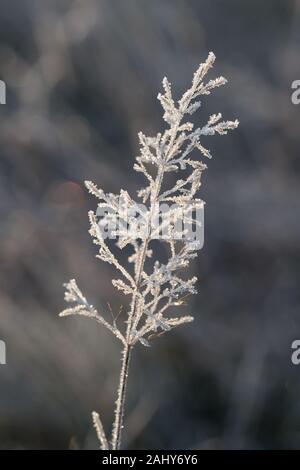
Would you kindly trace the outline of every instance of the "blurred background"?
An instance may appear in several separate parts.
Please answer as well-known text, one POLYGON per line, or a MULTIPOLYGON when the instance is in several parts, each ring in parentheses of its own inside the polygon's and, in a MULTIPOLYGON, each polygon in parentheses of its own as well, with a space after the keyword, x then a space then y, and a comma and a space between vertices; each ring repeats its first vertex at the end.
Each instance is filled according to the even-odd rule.
POLYGON ((300 338, 299 279, 300 246, 299 241, 300 188, 299 184, 300 106, 291 104, 291 83, 300 78, 300 0, 159 0, 0 0, 0 78, 7 84, 7 105, 0 105, 0 338, 7 343, 7 365, 0 365, 0 447, 4 449, 92 449, 98 446, 89 413, 95 409, 101 413, 106 429, 110 430, 120 362, 119 344, 104 330, 86 318, 59 319, 58 312, 65 308, 62 283, 74 277, 90 301, 109 318, 108 301, 116 313, 125 299, 111 286, 112 268, 95 259, 95 249, 88 234, 87 210, 96 208, 96 201, 87 195, 82 182, 90 178, 107 192, 127 188, 133 196, 144 180, 132 170, 134 155, 138 153, 137 132, 141 130, 151 135, 164 128, 157 96, 164 74, 172 81, 176 97, 188 87, 194 71, 212 49, 218 58, 211 77, 223 74, 230 82, 205 99, 196 121, 205 124, 208 115, 221 111, 226 119, 240 118, 240 128, 226 137, 207 138, 205 142, 214 155, 203 178, 201 197, 206 201, 204 247, 192 269, 199 277, 199 294, 192 298, 185 312, 194 314, 195 322, 154 341, 150 350, 138 345, 134 352, 129 384, 123 447, 137 449, 263 449, 300 448, 300 366, 291 365, 291 342, 300 338))

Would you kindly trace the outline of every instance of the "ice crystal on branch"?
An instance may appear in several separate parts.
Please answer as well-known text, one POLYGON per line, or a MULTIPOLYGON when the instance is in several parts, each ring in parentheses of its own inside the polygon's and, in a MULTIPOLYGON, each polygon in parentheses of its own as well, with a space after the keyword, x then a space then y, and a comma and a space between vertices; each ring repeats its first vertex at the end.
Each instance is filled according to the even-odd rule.
MULTIPOLYGON (((200 65, 194 75, 191 86, 177 102, 173 97, 171 85, 166 77, 162 80, 163 92, 158 94, 167 128, 153 137, 146 136, 142 132, 138 134, 140 149, 133 168, 145 177, 145 184, 137 193, 137 202, 123 188, 119 194, 106 193, 89 180, 85 182, 88 191, 99 200, 97 212, 89 211, 90 233, 98 249, 97 258, 112 265, 122 278, 111 280, 114 287, 130 298, 130 306, 127 313, 124 332, 120 331, 115 324, 111 324, 88 303, 73 279, 66 286, 65 300, 74 304, 62 312, 61 316, 76 314, 92 318, 112 332, 123 344, 122 365, 115 411, 115 420, 113 426, 111 448, 116 450, 120 447, 127 377, 131 349, 137 342, 149 347, 153 337, 193 320, 191 316, 173 316, 173 311, 176 307, 184 305, 188 296, 196 293, 196 277, 188 278, 185 272, 201 247, 201 243, 188 235, 188 230, 183 230, 183 238, 177 239, 178 223, 183 218, 191 225, 197 225, 191 214, 192 210, 203 207, 203 201, 197 196, 201 183, 202 173, 207 167, 203 160, 211 157, 210 150, 205 147, 202 141, 203 136, 223 135, 239 126, 237 121, 224 121, 220 113, 213 114, 204 125, 195 128, 189 117, 198 111, 202 104, 201 97, 207 96, 216 88, 226 84, 226 79, 222 76, 205 82, 205 77, 215 61, 215 56, 211 51, 205 62, 200 65), (168 262, 162 263, 155 257, 155 251, 152 243, 162 231, 167 235, 161 239, 169 248, 168 262), (171 203, 163 217, 152 231, 153 223, 157 216, 157 206, 163 203, 171 203), (117 251, 131 246, 131 253, 126 266, 118 262, 117 251), (104 235, 108 233, 114 241, 118 250, 111 250, 104 235), (176 176, 172 184, 167 185, 165 175, 173 172, 176 176), (144 204, 143 210, 139 210, 139 200, 144 204), (129 223, 131 230, 126 230, 129 223)), ((108 443, 98 414, 93 412, 93 420, 102 449, 108 449, 108 443)))

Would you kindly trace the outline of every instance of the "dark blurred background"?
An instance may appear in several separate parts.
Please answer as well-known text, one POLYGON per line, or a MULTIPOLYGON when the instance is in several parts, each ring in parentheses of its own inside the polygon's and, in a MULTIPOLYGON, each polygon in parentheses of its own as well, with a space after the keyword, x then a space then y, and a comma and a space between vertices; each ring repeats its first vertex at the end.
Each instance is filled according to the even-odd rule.
POLYGON ((107 332, 85 318, 59 319, 57 313, 64 308, 62 283, 74 277, 88 298, 101 311, 118 310, 124 299, 111 286, 112 269, 94 258, 95 249, 88 234, 87 210, 96 208, 96 201, 87 195, 82 182, 90 178, 106 191, 130 190, 133 196, 143 178, 132 170, 134 155, 138 154, 137 131, 154 134, 164 126, 157 97, 164 74, 172 81, 176 96, 186 89, 197 66, 212 49, 218 58, 212 76, 225 75, 230 83, 204 100, 196 121, 204 124, 209 114, 221 111, 226 119, 240 118, 240 128, 226 137, 217 137, 206 141, 214 156, 204 177, 201 196, 206 202, 204 247, 192 269, 199 277, 199 294, 193 297, 185 311, 196 316, 194 324, 182 327, 154 342, 152 349, 135 348, 128 391, 124 447, 155 449, 300 448, 300 368, 291 364, 291 341, 300 338, 299 288, 300 260, 299 232, 300 196, 299 178, 300 106, 291 104, 291 83, 300 78, 300 0, 151 0, 0 0, 0 79, 7 83, 7 105, 0 105, 0 280, 0 338, 7 344, 7 365, 0 366, 0 448, 63 449, 96 449, 97 443, 89 414, 94 408, 101 413, 107 430, 111 425, 120 360, 119 345, 107 332))

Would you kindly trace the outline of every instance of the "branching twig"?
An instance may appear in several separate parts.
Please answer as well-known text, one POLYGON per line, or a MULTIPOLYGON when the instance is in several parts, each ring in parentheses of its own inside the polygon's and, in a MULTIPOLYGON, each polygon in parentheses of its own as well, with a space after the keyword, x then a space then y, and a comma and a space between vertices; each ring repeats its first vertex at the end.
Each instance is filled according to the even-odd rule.
MULTIPOLYGON (((198 97, 209 95, 213 89, 227 83, 223 76, 204 83, 203 79, 215 61, 215 56, 210 52, 205 62, 195 72, 191 86, 176 103, 173 98, 170 84, 166 78, 162 79, 164 92, 157 95, 164 111, 164 119, 168 126, 164 132, 150 138, 139 132, 140 153, 136 158, 134 169, 146 177, 146 185, 138 191, 138 197, 145 205, 143 213, 137 216, 137 204, 126 191, 121 190, 119 195, 105 192, 90 181, 85 182, 88 191, 99 199, 100 218, 93 211, 89 211, 90 233, 99 249, 97 257, 115 267, 123 278, 112 280, 113 285, 131 298, 126 325, 126 331, 122 333, 116 326, 115 320, 112 325, 88 303, 73 279, 66 286, 65 300, 75 305, 61 312, 61 316, 76 314, 93 318, 116 336, 123 344, 122 360, 112 433, 111 447, 114 451, 120 448, 130 356, 134 345, 139 342, 145 346, 150 346, 149 340, 154 336, 159 336, 175 327, 193 320, 191 316, 171 317, 165 315, 169 309, 185 304, 185 299, 191 294, 196 293, 195 285, 197 278, 184 279, 180 274, 181 270, 188 267, 191 260, 196 257, 202 243, 187 236, 187 229, 183 230, 183 239, 176 240, 176 224, 183 214, 188 225, 199 225, 199 221, 194 221, 189 210, 203 207, 203 201, 196 198, 201 182, 201 174, 207 167, 202 161, 192 158, 192 152, 197 149, 204 158, 211 158, 211 153, 202 143, 203 136, 222 135, 238 126, 238 121, 222 121, 221 113, 212 115, 204 126, 195 129, 193 124, 187 118, 198 110, 202 104, 198 97), (165 241, 169 245, 170 255, 167 263, 161 264, 157 259, 146 271, 147 259, 153 257, 151 242, 158 237, 161 231, 166 231, 168 236, 165 241), (107 228, 111 229, 112 239, 118 234, 117 245, 121 249, 130 244, 133 253, 128 260, 133 266, 133 273, 119 262, 107 244, 104 235, 107 228), (166 173, 175 172, 188 169, 189 174, 176 181, 171 188, 163 188, 166 173), (177 204, 175 208, 171 206, 165 215, 164 221, 155 225, 158 204, 169 202, 177 204), (126 232, 127 221, 132 229, 126 232), (137 230, 141 224, 144 230, 137 230)), ((99 415, 93 411, 93 420, 102 450, 109 447, 99 415)))

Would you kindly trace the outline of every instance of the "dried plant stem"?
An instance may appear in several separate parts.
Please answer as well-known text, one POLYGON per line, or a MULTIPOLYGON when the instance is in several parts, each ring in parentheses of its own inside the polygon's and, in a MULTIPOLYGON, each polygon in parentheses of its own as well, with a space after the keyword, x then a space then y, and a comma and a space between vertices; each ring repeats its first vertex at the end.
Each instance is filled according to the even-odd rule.
POLYGON ((92 415, 93 422, 97 435, 98 439, 100 443, 100 446, 102 450, 108 450, 109 448, 109 446, 105 433, 99 414, 95 412, 93 412, 92 415))
POLYGON ((115 415, 115 420, 113 425, 112 446, 112 450, 119 450, 121 445, 121 435, 123 427, 124 410, 125 406, 126 392, 128 377, 129 368, 131 353, 131 345, 126 345, 123 350, 122 357, 122 362, 118 392, 118 397, 116 402, 115 415))
POLYGON ((136 283, 137 289, 133 295, 131 307, 131 311, 129 315, 126 336, 126 342, 122 354, 122 363, 119 381, 118 394, 115 410, 115 418, 113 426, 112 441, 112 450, 119 450, 121 445, 121 437, 123 426, 126 393, 128 378, 130 361, 132 346, 130 343, 131 332, 132 328, 133 320, 136 310, 136 302, 137 292, 140 284, 142 271, 143 271, 149 241, 147 238, 144 243, 143 250, 139 267, 136 277, 136 283))

